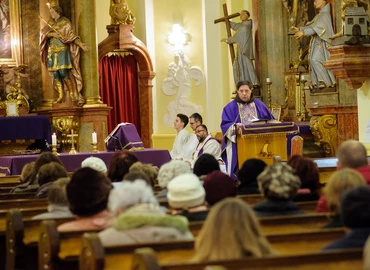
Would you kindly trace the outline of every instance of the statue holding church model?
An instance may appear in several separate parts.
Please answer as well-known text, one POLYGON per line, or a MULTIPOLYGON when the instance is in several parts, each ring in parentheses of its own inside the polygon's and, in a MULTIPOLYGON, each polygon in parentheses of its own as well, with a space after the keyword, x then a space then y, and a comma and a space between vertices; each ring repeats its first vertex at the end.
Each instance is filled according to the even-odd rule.
POLYGON ((52 1, 49 6, 51 20, 46 21, 41 18, 46 23, 45 27, 41 30, 41 40, 40 49, 41 59, 43 63, 48 69, 52 76, 53 82, 53 87, 58 93, 58 97, 53 103, 59 103, 71 101, 81 106, 85 103, 85 99, 82 95, 83 82, 80 67, 80 49, 87 52, 88 46, 75 34, 70 20, 63 16, 62 9, 55 1, 52 1))

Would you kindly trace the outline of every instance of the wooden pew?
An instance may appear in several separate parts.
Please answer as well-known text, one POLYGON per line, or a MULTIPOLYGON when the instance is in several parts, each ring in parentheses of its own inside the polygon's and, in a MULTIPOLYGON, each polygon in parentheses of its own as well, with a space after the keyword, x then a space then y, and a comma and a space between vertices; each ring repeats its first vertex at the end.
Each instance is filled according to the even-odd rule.
MULTIPOLYGON (((285 216, 265 217, 258 218, 263 232, 265 234, 269 234, 273 233, 275 234, 280 233, 284 233, 301 232, 308 231, 314 229, 318 229, 327 224, 330 219, 327 214, 317 213, 312 214, 300 215, 285 216)), ((189 222, 189 228, 193 235, 197 236, 204 223, 203 221, 198 222, 189 222)))
MULTIPOLYGON (((272 256, 261 258, 249 258, 237 260, 219 261, 213 261, 198 263, 185 262, 174 264, 175 263, 165 264, 160 262, 157 257, 155 252, 149 248, 138 249, 134 252, 132 265, 131 269, 150 270, 204 270, 206 266, 214 265, 221 266, 227 269, 237 270, 241 269, 256 270, 313 270, 311 269, 320 270, 334 269, 337 270, 362 269, 362 249, 350 249, 330 251, 310 253, 308 254, 292 255, 272 256)), ((97 261, 102 262, 103 258, 99 257, 97 261)), ((104 268, 88 268, 94 270, 104 268)))
POLYGON ((26 192, 24 193, 0 193, 0 202, 5 200, 9 200, 26 199, 38 199, 35 197, 36 193, 32 192, 26 192))
MULTIPOLYGON (((130 262, 132 248, 140 246, 138 245, 126 245, 111 247, 103 247, 97 235, 98 234, 84 234, 82 244, 80 259, 80 270, 88 269, 93 270, 104 269, 108 270, 129 269, 136 269, 130 262)), ((286 254, 294 255, 307 254, 313 252, 317 252, 328 244, 334 241, 345 234, 344 230, 334 229, 335 230, 306 232, 304 235, 296 234, 271 235, 267 237, 273 248, 279 252, 279 256, 286 254)), ((152 244, 148 243, 147 246, 156 250, 157 259, 161 264, 185 262, 193 257, 195 251, 184 250, 180 245, 181 242, 177 242, 175 247, 173 242, 152 244)), ((189 241, 184 242, 189 243, 189 241)))
MULTIPOLYGON (((13 209, 8 211, 6 219, 6 270, 14 269, 20 266, 21 268, 25 267, 28 269, 37 269, 38 242, 40 237, 40 220, 32 220, 29 218, 23 218, 22 213, 17 209, 13 209)), ((72 220, 75 218, 63 218, 59 219, 55 219, 55 224, 61 224, 72 220)))
MULTIPOLYGON (((97 245, 102 245, 98 239, 98 234, 80 232, 62 233, 58 233, 56 225, 54 221, 44 221, 41 226, 41 236, 39 242, 39 264, 42 269, 51 269, 69 267, 73 267, 77 265, 77 259, 80 255, 80 263, 88 265, 92 263, 89 256, 94 252, 100 252, 97 245), (81 237, 84 233, 84 239, 81 247, 81 237)), ((164 261, 175 262, 186 259, 190 259, 194 254, 193 245, 193 241, 173 241, 175 242, 157 243, 146 243, 130 245, 125 245, 105 248, 104 252, 107 256, 105 260, 106 269, 113 269, 118 264, 123 269, 130 269, 130 257, 133 250, 140 247, 150 246, 159 252, 160 258, 164 261)), ((272 247, 282 254, 292 254, 305 253, 319 250, 336 240, 344 235, 344 229, 334 229, 330 230, 315 230, 303 233, 289 233, 274 235, 267 235, 267 239, 271 242, 272 247)))
POLYGON ((8 210, 14 208, 25 208, 25 207, 29 208, 34 207, 38 207, 47 206, 47 204, 48 204, 46 199, 14 199, 12 200, 4 200, 0 201, 0 210, 8 210))
POLYGON ((13 187, 22 183, 20 181, 20 176, 18 175, 12 175, 10 176, 1 176, 0 179, 0 187, 13 187))
MULTIPOLYGON (((237 197, 248 203, 249 205, 253 205, 263 200, 264 199, 262 195, 258 194, 253 194, 249 195, 238 195, 237 197)), ((308 201, 304 202, 296 202, 300 209, 305 212, 310 213, 315 213, 316 209, 317 201, 308 201)), ((165 207, 169 209, 170 207, 167 200, 160 200, 159 202, 161 206, 165 207)))

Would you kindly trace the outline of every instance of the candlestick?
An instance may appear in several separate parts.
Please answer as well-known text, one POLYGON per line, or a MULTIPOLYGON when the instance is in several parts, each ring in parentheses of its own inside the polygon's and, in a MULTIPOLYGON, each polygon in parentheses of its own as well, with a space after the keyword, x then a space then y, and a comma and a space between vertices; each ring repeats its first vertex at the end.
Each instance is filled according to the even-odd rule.
POLYGON ((52 154, 57 156, 60 154, 57 152, 57 148, 56 144, 54 145, 52 145, 52 154))
POLYGON ((97 143, 91 143, 91 144, 93 147, 92 153, 99 153, 99 151, 97 149, 97 143))
POLYGON ((268 83, 271 82, 270 78, 266 78, 266 82, 268 83))
POLYGON ((96 132, 93 132, 92 135, 92 142, 93 144, 97 144, 97 136, 96 132))
POLYGON ((56 146, 57 142, 57 140, 56 133, 53 133, 52 136, 52 145, 55 146, 56 146))
POLYGON ((267 82, 266 83, 267 87, 268 101, 268 107, 271 112, 272 105, 271 104, 271 89, 270 87, 272 83, 273 82, 269 81, 267 82))

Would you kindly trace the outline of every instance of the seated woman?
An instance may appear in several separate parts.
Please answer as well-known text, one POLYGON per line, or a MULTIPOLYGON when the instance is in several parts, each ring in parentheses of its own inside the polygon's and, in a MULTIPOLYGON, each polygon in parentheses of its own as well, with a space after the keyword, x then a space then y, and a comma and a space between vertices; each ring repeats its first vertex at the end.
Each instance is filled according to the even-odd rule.
POLYGON ((240 184, 239 185, 237 189, 237 191, 239 195, 248 194, 259 194, 260 192, 258 185, 257 178, 259 174, 263 172, 267 165, 263 160, 253 158, 245 161, 242 166, 239 170, 237 174, 237 178, 240 184))
POLYGON ((328 182, 324 190, 325 197, 331 214, 331 221, 322 228, 328 228, 343 227, 343 223, 340 216, 340 201, 342 196, 348 191, 360 186, 366 186, 366 182, 364 178, 360 173, 353 169, 348 168, 344 168, 340 170, 333 173, 328 180, 328 182))
POLYGON ((350 190, 344 194, 341 200, 341 216, 344 226, 348 229, 346 235, 324 248, 324 250, 338 249, 353 248, 363 248, 370 234, 370 187, 364 185, 350 190))
POLYGON ((196 239, 195 246, 196 254, 192 260, 197 261, 228 260, 245 258, 246 257, 263 257, 275 253, 270 246, 266 238, 261 231, 259 223, 251 207, 239 198, 227 198, 215 205, 210 212, 199 234, 196 239))
POLYGON ((65 178, 60 178, 52 183, 48 191, 47 197, 48 201, 48 209, 47 207, 48 212, 37 215, 31 218, 34 219, 41 220, 46 219, 65 218, 74 216, 69 209, 69 204, 66 193, 66 185, 70 182, 70 178, 64 177, 65 178))
POLYGON ((298 176, 294 174, 294 170, 290 166, 283 163, 278 163, 267 167, 257 178, 261 192, 266 199, 254 205, 253 208, 257 216, 274 216, 289 215, 304 214, 304 212, 300 210, 298 205, 293 200, 301 184, 301 182, 298 176))
POLYGON ((93 231, 105 229, 111 225, 113 215, 107 210, 107 205, 109 193, 113 187, 109 179, 106 175, 91 168, 87 167, 78 170, 73 174, 71 180, 68 184, 66 190, 71 212, 78 217, 75 221, 68 222, 58 226, 58 231, 64 232, 65 231, 75 231, 88 230, 93 231))
POLYGON ((294 198, 294 201, 313 201, 318 200, 320 196, 319 191, 321 186, 319 178, 319 171, 316 163, 312 159, 298 155, 295 155, 290 157, 287 163, 289 165, 294 169, 296 173, 299 177, 301 181, 301 186, 298 190, 297 194, 294 198))
POLYGON ((206 153, 204 153, 195 161, 193 169, 193 173, 202 179, 210 173, 214 171, 220 171, 220 166, 218 162, 214 156, 210 154, 206 153))
MULTIPOLYGON (((149 180, 148 183, 153 189, 155 186, 158 174, 158 167, 151 164, 144 164, 138 161, 139 162, 135 162, 131 167, 130 166, 129 173, 134 172, 141 172, 145 174, 149 180)), ((125 178, 124 176, 124 180, 126 180, 125 178)), ((141 178, 136 178, 139 179, 141 178)))
POLYGON ((191 173, 183 174, 178 176, 168 183, 168 192, 167 197, 170 208, 172 208, 171 215, 181 215, 186 217, 190 221, 201 221, 205 220, 208 214, 208 209, 206 205, 205 198, 205 191, 203 187, 201 182, 197 176, 191 173))
POLYGON ((158 185, 163 189, 156 196, 158 200, 167 200, 167 194, 168 192, 167 187, 168 183, 174 179, 176 177, 182 174, 191 173, 191 171, 190 167, 185 161, 181 160, 170 160, 172 161, 165 163, 167 164, 162 165, 159 171, 157 179, 158 181, 158 185))
POLYGON ((130 151, 126 150, 121 150, 123 151, 118 151, 112 155, 112 157, 108 167, 108 171, 107 174, 110 180, 114 183, 113 186, 117 182, 121 182, 123 179, 124 175, 128 173, 130 168, 134 163, 138 161, 137 157, 130 151))
POLYGON ((68 177, 68 174, 65 168, 60 164, 56 162, 50 162, 50 163, 42 165, 39 170, 38 177, 39 188, 36 192, 36 198, 46 198, 48 194, 49 189, 52 183, 53 182, 60 178, 64 177, 68 177))
POLYGON ((188 220, 184 217, 167 215, 161 210, 150 186, 143 180, 137 180, 133 182, 123 181, 122 185, 113 189, 109 197, 108 207, 115 216, 112 226, 99 233, 100 240, 104 246, 138 243, 144 243, 168 241, 178 240, 193 239, 192 235, 188 229, 188 220))
POLYGON ((218 202, 228 197, 236 197, 236 181, 226 174, 220 171, 213 171, 207 175, 204 179, 203 184, 206 194, 206 201, 209 207, 213 206, 218 202))
POLYGON ((35 161, 34 167, 32 172, 27 179, 24 180, 24 183, 21 184, 12 189, 10 193, 36 192, 39 187, 38 178, 38 173, 41 166, 48 163, 52 162, 56 162, 60 164, 61 165, 63 165, 59 158, 50 152, 42 152, 37 158, 35 161))

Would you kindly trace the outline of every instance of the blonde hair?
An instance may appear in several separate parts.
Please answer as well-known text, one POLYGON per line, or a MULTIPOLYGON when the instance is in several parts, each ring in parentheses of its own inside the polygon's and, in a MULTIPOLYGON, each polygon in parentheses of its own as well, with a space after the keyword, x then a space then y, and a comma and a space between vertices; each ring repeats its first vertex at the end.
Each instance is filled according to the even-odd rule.
POLYGON ((154 166, 151 164, 144 164, 140 162, 136 162, 129 168, 129 172, 138 172, 136 171, 142 172, 146 175, 147 175, 150 181, 151 186, 154 187, 157 179, 158 173, 158 167, 154 166))
POLYGON ((327 204, 331 212, 338 214, 340 209, 340 204, 341 196, 347 191, 357 187, 366 185, 366 182, 364 178, 360 173, 353 169, 348 168, 344 168, 340 170, 333 173, 329 179, 327 184, 324 190, 325 196, 326 196, 327 204))
POLYGON ((35 163, 34 161, 26 164, 25 164, 23 168, 22 169, 20 177, 20 181, 23 183, 27 181, 30 176, 33 173, 34 169, 35 163))
POLYGON ((256 257, 261 257, 275 253, 271 248, 266 238, 262 233, 257 219, 251 207, 239 198, 227 198, 213 206, 196 240, 195 244, 196 254, 193 259, 194 261, 223 260, 238 259, 249 256, 256 257))

